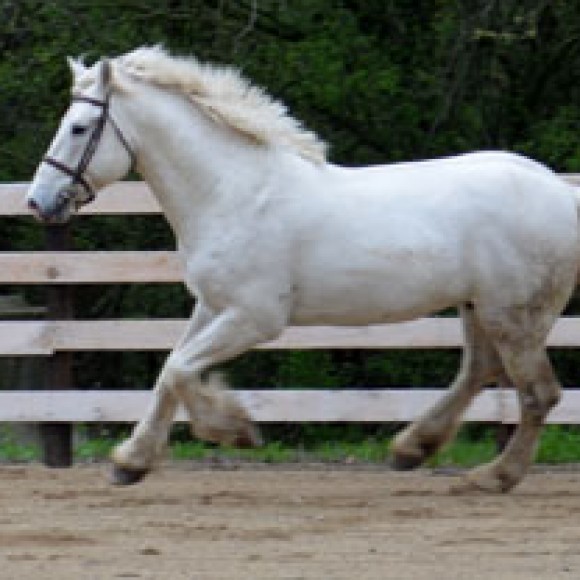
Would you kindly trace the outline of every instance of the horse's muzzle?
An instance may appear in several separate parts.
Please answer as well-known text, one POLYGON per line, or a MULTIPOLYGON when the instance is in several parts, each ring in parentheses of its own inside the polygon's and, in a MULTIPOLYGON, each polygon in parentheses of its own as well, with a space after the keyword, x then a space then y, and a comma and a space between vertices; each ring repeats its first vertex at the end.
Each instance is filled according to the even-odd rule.
POLYGON ((52 208, 48 209, 44 208, 40 203, 33 198, 28 198, 27 205, 36 219, 42 222, 50 224, 58 224, 65 223, 70 218, 71 212, 71 196, 66 192, 62 192, 58 197, 56 202, 52 208))

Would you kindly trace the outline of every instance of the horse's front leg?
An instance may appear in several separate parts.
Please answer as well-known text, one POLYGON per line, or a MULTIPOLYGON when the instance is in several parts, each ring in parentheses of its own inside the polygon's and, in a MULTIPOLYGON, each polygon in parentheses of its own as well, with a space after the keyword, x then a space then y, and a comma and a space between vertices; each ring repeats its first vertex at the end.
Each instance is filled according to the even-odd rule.
POLYGON ((214 377, 202 381, 202 375, 213 366, 228 360, 248 350, 256 344, 272 338, 282 330, 282 325, 257 325, 252 317, 239 309, 231 308, 214 317, 206 313, 207 320, 202 325, 194 317, 183 338, 170 355, 157 382, 155 401, 147 416, 137 425, 130 439, 121 444, 113 453, 115 483, 123 484, 136 482, 154 466, 166 444, 169 430, 178 401, 184 404, 188 412, 194 434, 201 438, 217 442, 240 445, 257 445, 261 443, 259 432, 233 394, 225 388, 222 380, 214 377))
POLYGON ((114 449, 112 455, 113 463, 112 482, 119 485, 126 485, 136 483, 142 479, 160 460, 163 456, 168 442, 170 431, 178 405, 178 399, 166 386, 165 382, 160 377, 154 389, 154 398, 145 417, 135 426, 130 437, 124 441, 114 449))
MULTIPOLYGON (((163 456, 167 444, 172 423, 179 404, 179 400, 166 379, 167 361, 155 385, 153 392, 154 396, 146 414, 143 418, 134 428, 131 436, 115 448, 112 454, 112 458, 114 463, 113 482, 119 484, 128 484, 137 482, 150 471, 163 456)), ((212 318, 211 314, 204 306, 202 302, 198 302, 182 336, 176 346, 176 350, 186 343, 206 325, 212 318)))

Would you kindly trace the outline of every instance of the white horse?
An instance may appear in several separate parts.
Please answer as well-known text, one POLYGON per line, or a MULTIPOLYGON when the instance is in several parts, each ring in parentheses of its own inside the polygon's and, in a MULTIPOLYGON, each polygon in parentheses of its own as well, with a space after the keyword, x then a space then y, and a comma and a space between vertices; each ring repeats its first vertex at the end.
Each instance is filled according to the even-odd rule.
POLYGON ((243 444, 259 443, 259 433, 228 390, 215 387, 216 380, 204 379, 206 370, 280 334, 287 325, 363 325, 411 319, 456 305, 463 319, 465 346, 460 371, 444 399, 398 436, 393 444, 394 464, 404 469, 417 466, 455 434, 462 412, 485 384, 507 380, 518 390, 522 419, 508 446, 495 461, 468 472, 463 487, 506 492, 520 481, 531 463, 542 422, 560 397, 560 387, 545 352, 545 338, 574 290, 579 258, 579 203, 574 189, 545 167, 524 157, 498 152, 475 153, 448 159, 351 169, 326 162, 324 144, 289 116, 283 106, 246 81, 235 70, 172 57, 159 47, 141 48, 112 60, 103 60, 88 69, 80 61, 69 61, 73 76, 73 100, 45 157, 37 170, 27 196, 29 207, 45 222, 64 222, 102 187, 123 178, 133 166, 152 188, 175 234, 186 271, 186 283, 197 303, 183 337, 170 355, 156 384, 154 401, 147 415, 113 454, 115 481, 122 484, 137 482, 161 458, 178 403, 186 406, 195 435, 215 441, 243 444))

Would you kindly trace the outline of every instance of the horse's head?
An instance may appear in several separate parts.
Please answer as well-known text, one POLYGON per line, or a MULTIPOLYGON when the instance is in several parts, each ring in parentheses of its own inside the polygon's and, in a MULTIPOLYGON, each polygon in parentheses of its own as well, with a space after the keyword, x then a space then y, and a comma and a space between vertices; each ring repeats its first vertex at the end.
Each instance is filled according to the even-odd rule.
POLYGON ((126 133, 117 124, 115 114, 112 110, 113 99, 112 66, 108 60, 103 60, 88 69, 81 62, 68 59, 73 77, 73 94, 72 101, 46 154, 36 172, 27 195, 28 206, 39 219, 51 223, 61 223, 67 221, 76 210, 94 199, 97 191, 107 185, 123 178, 130 170, 135 160, 132 147, 126 133))

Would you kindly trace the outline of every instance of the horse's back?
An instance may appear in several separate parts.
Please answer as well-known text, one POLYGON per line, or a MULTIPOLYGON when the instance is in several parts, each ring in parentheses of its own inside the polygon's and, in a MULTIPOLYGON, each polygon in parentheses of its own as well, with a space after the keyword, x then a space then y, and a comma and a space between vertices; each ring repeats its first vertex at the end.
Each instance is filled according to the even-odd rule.
POLYGON ((473 226, 483 226, 486 222, 501 223, 507 228, 505 233, 518 234, 521 227, 541 230, 549 237, 551 228, 557 237, 560 228, 577 223, 577 200, 570 185, 544 165, 522 156, 501 152, 480 152, 439 159, 354 169, 338 169, 330 195, 338 193, 330 203, 359 208, 361 212, 377 215, 384 225, 388 225, 390 220, 399 220, 403 217, 421 222, 426 229, 444 227, 450 234, 454 229, 473 234, 473 226), (554 214, 553 220, 546 212, 554 214))

